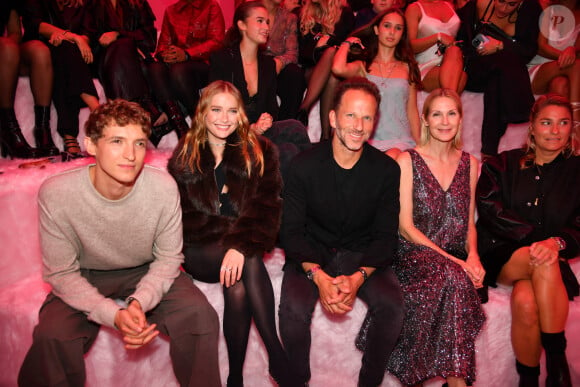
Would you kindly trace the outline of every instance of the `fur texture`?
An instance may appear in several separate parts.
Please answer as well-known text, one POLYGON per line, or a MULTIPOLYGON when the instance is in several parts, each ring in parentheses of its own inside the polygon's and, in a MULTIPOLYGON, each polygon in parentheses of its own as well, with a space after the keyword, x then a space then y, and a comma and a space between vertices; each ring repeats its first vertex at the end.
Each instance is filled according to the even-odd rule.
POLYGON ((264 172, 261 177, 255 164, 252 169, 252 173, 248 175, 243 157, 237 144, 238 138, 235 133, 228 137, 221 164, 225 174, 229 197, 236 217, 228 217, 219 214, 219 196, 214 172, 215 160, 209 146, 201 149, 201 171, 192 171, 189 167, 180 165, 177 155, 181 147, 177 148, 168 164, 168 171, 174 176, 180 190, 183 219, 184 243, 208 243, 220 240, 225 247, 234 248, 247 256, 259 256, 273 248, 280 224, 281 208, 280 192, 282 185, 279 169, 278 154, 276 148, 265 138, 260 138, 264 156, 264 172))

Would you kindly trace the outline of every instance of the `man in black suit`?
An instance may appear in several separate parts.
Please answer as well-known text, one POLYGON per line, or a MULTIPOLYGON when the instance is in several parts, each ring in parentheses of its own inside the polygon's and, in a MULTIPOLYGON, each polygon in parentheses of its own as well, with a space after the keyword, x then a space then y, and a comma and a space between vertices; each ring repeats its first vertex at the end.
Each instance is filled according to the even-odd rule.
POLYGON ((363 78, 353 78, 340 84, 336 92, 334 104, 329 116, 334 135, 330 141, 323 142, 296 157, 289 170, 285 189, 281 239, 286 255, 285 273, 282 286, 280 309, 280 332, 291 363, 301 382, 306 384, 310 378, 309 356, 311 339, 310 334, 310 323, 315 304, 319 300, 326 311, 332 314, 344 314, 349 312, 356 297, 360 297, 368 306, 370 319, 359 378, 359 386, 377 386, 381 384, 387 362, 402 326, 404 311, 403 300, 397 279, 390 266, 396 250, 399 208, 399 167, 391 158, 366 143, 372 133, 380 100, 380 93, 374 84, 363 78))

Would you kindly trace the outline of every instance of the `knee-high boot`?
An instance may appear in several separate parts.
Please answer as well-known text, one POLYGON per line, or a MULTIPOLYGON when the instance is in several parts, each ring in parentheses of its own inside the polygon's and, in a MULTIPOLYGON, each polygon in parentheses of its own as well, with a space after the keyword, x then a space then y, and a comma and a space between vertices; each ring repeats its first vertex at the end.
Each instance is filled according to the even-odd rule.
POLYGON ((44 155, 35 148, 30 147, 23 135, 16 118, 15 113, 13 108, 0 108, 0 137, 1 153, 4 158, 8 155, 12 158, 21 158, 25 159, 42 157, 44 155))
POLYGON ((46 154, 46 156, 56 156, 60 154, 60 152, 55 145, 52 138, 50 124, 50 106, 34 106, 35 116, 34 136, 36 144, 38 150, 46 154))
POLYGON ((168 122, 160 125, 155 126, 153 125, 161 115, 163 113, 151 99, 147 98, 142 98, 144 99, 139 100, 140 105, 150 114, 151 120, 151 134, 149 138, 150 142, 156 147, 157 147, 162 138, 172 130, 168 122))
POLYGON ((175 130, 178 137, 179 138, 183 137, 189 129, 182 111, 177 102, 173 101, 169 101, 163 104, 164 111, 168 114, 169 120, 171 127, 175 130))
POLYGON ((566 346, 567 344, 564 331, 556 333, 547 333, 541 332, 541 341, 546 353, 546 366, 547 372, 546 387, 572 387, 571 379, 567 359, 565 353, 566 346))

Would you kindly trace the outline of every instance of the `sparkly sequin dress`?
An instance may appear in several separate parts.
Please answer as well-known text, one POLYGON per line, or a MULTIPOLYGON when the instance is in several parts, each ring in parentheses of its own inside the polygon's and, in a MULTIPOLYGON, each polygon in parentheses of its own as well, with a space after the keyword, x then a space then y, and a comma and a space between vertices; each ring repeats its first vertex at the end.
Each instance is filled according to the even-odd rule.
MULTIPOLYGON (((406 385, 413 385, 436 376, 449 376, 462 377, 469 383, 475 380, 475 340, 485 320, 477 293, 469 278, 461 267, 427 247, 409 242, 400 238, 399 252, 393 267, 400 281, 404 296, 406 311, 403 330, 386 368, 406 385)), ((449 188, 444 191, 422 158, 415 150, 410 149, 413 168, 413 217, 415 226, 442 249, 459 258, 466 258, 465 247, 469 215, 470 193, 470 158, 468 153, 463 152, 455 175, 449 188)))

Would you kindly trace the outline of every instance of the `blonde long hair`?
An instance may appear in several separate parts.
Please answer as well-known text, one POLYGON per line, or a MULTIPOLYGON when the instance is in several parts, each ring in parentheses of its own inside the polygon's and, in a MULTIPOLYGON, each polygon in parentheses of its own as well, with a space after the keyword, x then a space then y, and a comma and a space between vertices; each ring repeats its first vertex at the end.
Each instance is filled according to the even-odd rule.
POLYGON ((317 3, 312 2, 312 0, 306 0, 302 8, 300 16, 300 30, 303 36, 309 33, 315 34, 319 32, 331 35, 334 33, 334 28, 341 15, 342 9, 342 4, 341 0, 321 0, 317 3), (319 22, 322 27, 322 31, 313 31, 314 26, 319 22))
POLYGON ((209 84, 202 92, 192 123, 191 127, 184 137, 183 142, 183 146, 178 154, 177 159, 182 168, 187 165, 192 171, 197 171, 202 172, 201 165, 201 149, 208 146, 208 131, 205 122, 205 118, 210 107, 211 102, 214 96, 221 93, 226 93, 232 95, 236 99, 238 107, 238 123, 236 131, 239 138, 239 142, 234 144, 228 143, 227 146, 234 146, 239 147, 244 159, 247 173, 251 176, 253 164, 257 166, 259 170, 259 175, 262 176, 264 171, 264 159, 263 152, 257 137, 250 128, 250 124, 245 112, 243 100, 241 95, 237 88, 231 83, 222 80, 218 80, 209 84))

